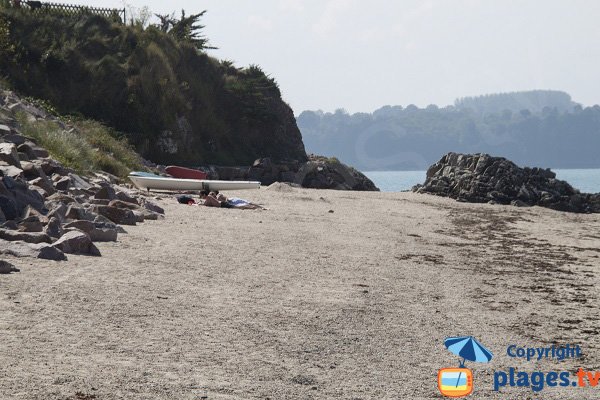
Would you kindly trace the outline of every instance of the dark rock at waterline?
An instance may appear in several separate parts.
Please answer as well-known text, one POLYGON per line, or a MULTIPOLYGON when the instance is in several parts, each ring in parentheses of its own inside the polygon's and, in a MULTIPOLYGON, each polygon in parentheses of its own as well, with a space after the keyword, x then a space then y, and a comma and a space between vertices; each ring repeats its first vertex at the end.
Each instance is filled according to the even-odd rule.
POLYGON ((290 161, 275 163, 269 158, 259 158, 249 167, 223 167, 215 166, 201 167, 208 174, 210 179, 221 180, 247 180, 260 181, 262 185, 267 186, 275 182, 284 182, 295 183, 307 188, 368 191, 375 191, 379 190, 370 179, 360 172, 353 168, 344 164, 333 158, 328 158, 314 155, 310 155, 307 162, 290 161))
POLYGON ((355 169, 344 164, 335 159, 331 159, 311 155, 308 162, 301 166, 295 177, 295 183, 307 188, 328 189, 365 191, 377 191, 379 190, 372 181, 363 174, 355 169))
POLYGON ((464 202, 511 204, 522 207, 536 205, 562 211, 583 213, 592 212, 600 212, 600 194, 591 194, 581 193, 566 182, 556 179, 555 173, 548 169, 536 168, 521 168, 512 162, 502 157, 493 157, 487 154, 466 154, 448 153, 428 169, 425 184, 415 186, 412 190, 419 193, 426 193, 453 198, 464 202))

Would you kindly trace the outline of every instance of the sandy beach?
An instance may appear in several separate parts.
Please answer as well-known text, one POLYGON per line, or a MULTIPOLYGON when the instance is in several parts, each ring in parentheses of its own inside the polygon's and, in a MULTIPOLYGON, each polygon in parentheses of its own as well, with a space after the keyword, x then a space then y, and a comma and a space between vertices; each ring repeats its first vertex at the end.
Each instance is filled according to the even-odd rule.
POLYGON ((269 210, 234 210, 182 205, 166 194, 157 202, 167 210, 165 219, 128 227, 117 243, 97 243, 103 257, 70 256, 66 263, 8 257, 22 272, 0 276, 0 399, 442 399, 437 389, 437 370, 458 365, 458 358, 447 351, 442 342, 448 336, 474 335, 495 354, 490 364, 466 363, 474 372, 476 399, 531 399, 600 398, 600 388, 553 387, 534 394, 530 388, 504 388, 495 393, 492 382, 494 372, 514 367, 524 371, 576 371, 579 367, 600 372, 599 274, 600 262, 600 214, 570 214, 537 207, 527 208, 460 203, 449 199, 411 193, 375 193, 299 189, 279 186, 230 194, 261 203, 269 210), (575 360, 530 362, 506 356, 507 345, 546 346, 554 344, 580 344, 585 357, 575 360))

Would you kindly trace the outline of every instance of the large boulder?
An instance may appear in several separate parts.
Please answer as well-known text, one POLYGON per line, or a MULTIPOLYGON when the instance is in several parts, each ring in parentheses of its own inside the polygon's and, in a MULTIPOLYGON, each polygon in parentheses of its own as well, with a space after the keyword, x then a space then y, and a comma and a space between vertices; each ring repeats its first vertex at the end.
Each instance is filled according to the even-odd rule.
POLYGON ((30 190, 29 185, 21 179, 15 179, 8 176, 4 176, 1 181, 0 186, 0 196, 3 196, 5 199, 0 200, 0 206, 8 219, 15 219, 9 217, 6 210, 4 208, 7 203, 11 203, 10 207, 14 207, 18 218, 20 217, 29 205, 39 211, 44 210, 44 199, 41 194, 34 190, 30 190))
POLYGON ((132 210, 124 208, 120 208, 112 206, 97 205, 92 208, 96 214, 102 215, 106 217, 113 222, 117 224, 126 225, 136 225, 137 219, 132 210))
POLYGON ((111 200, 115 199, 116 195, 115 191, 112 187, 108 185, 105 185, 99 189, 94 195, 94 199, 107 200, 111 200))
POLYGON ((24 176, 23 172, 25 172, 20 168, 9 164, 4 161, 0 161, 0 176, 8 176, 14 179, 20 178, 24 176))
POLYGON ((90 238, 86 233, 79 230, 73 230, 64 233, 52 246, 59 249, 65 253, 76 254, 84 254, 96 256, 100 256, 101 254, 99 250, 92 242, 90 238))
POLYGON ((23 241, 29 243, 52 243, 51 237, 46 234, 41 232, 26 232, 9 230, 0 228, 0 239, 8 241, 23 241))
POLYGON ((324 157, 310 156, 310 160, 301 167, 296 174, 295 183, 307 188, 368 191, 379 191, 372 181, 359 171, 340 162, 336 159, 329 159, 324 157))
POLYGON ((438 162, 432 165, 427 171, 425 184, 413 186, 413 191, 420 193, 426 193, 453 198, 460 201, 480 203, 486 202, 504 204, 512 204, 518 206, 532 206, 536 205, 562 211, 577 212, 600 212, 600 195, 586 194, 580 193, 565 181, 556 179, 555 173, 548 169, 521 167, 502 157, 493 157, 487 154, 476 154, 468 155, 453 153, 448 153, 438 162))
POLYGON ((0 239, 0 254, 6 254, 18 257, 29 257, 36 258, 59 261, 66 260, 66 257, 62 251, 52 245, 45 243, 39 243, 37 244, 20 241, 7 241, 0 239))
POLYGON ((66 229, 74 228, 82 231, 88 234, 90 238, 93 242, 102 241, 102 242, 111 241, 116 241, 117 239, 118 233, 116 228, 109 228, 105 227, 101 224, 97 224, 91 221, 85 220, 76 220, 78 221, 69 222, 62 227, 66 229))

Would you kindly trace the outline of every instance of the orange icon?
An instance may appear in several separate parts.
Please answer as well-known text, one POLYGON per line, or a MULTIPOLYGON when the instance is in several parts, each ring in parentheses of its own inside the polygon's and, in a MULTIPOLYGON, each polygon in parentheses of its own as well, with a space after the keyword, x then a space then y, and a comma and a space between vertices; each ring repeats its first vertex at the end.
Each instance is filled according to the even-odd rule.
POLYGON ((463 397, 472 393, 473 389, 473 375, 471 370, 467 368, 445 368, 438 371, 438 387, 443 396, 450 397, 463 397))

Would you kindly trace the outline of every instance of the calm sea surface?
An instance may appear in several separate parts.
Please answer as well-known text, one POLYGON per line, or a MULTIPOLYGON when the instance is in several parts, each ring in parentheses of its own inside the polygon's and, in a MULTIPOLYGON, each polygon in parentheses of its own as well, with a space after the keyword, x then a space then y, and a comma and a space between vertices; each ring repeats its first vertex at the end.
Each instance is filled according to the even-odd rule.
MULTIPOLYGON (((425 182, 425 171, 363 171, 363 173, 373 181, 380 190, 387 192, 393 192, 409 190, 416 184, 425 182)), ((568 182, 574 187, 578 189, 582 192, 591 193, 600 193, 600 169, 555 169, 558 179, 564 180, 568 182)))

